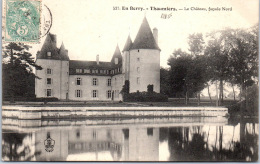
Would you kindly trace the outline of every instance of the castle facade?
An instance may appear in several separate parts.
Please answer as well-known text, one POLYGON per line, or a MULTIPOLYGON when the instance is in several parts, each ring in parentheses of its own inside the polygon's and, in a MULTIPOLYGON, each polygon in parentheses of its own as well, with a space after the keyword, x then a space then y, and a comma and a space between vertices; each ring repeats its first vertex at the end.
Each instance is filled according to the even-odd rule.
POLYGON ((122 96, 120 92, 126 80, 129 80, 129 92, 138 92, 147 91, 147 85, 154 85, 154 91, 158 93, 160 92, 160 49, 158 46, 158 31, 155 27, 152 32, 150 27, 146 18, 144 18, 140 28, 133 43, 129 35, 121 54, 121 52, 118 46, 117 46, 110 62, 99 61, 99 55, 96 56, 96 61, 92 61, 70 60, 68 52, 63 43, 58 49, 56 35, 48 34, 41 49, 36 56, 36 64, 41 66, 43 70, 36 70, 36 76, 40 77, 40 79, 36 79, 35 88, 36 97, 55 97, 61 100, 75 100, 79 101, 98 100, 104 101, 113 100, 121 100, 122 96))

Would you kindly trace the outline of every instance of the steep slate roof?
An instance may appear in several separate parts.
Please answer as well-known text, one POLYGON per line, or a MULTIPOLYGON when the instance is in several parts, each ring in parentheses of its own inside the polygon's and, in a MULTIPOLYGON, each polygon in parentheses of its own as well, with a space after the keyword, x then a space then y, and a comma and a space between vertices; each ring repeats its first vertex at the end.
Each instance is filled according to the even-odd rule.
POLYGON ((150 27, 146 18, 147 17, 144 17, 143 21, 137 35, 131 48, 130 47, 131 51, 133 49, 160 49, 157 44, 154 38, 150 27))
POLYGON ((112 58, 111 61, 112 64, 115 64, 114 59, 117 58, 118 58, 118 64, 121 64, 122 62, 122 57, 121 52, 118 45, 117 46, 115 50, 112 58))
POLYGON ((125 51, 129 51, 133 44, 131 39, 130 36, 131 35, 129 35, 126 42, 124 47, 123 52, 125 51))
POLYGON ((59 55, 60 53, 61 60, 69 60, 68 51, 67 49, 66 51, 64 44, 63 43, 63 41, 59 50, 59 55))
POLYGON ((58 49, 56 46, 56 38, 54 34, 48 33, 45 40, 43 45, 40 51, 38 52, 37 53, 37 59, 46 59, 63 60, 69 60, 69 57, 63 52, 66 52, 64 45, 60 47, 63 49, 58 49), (49 57, 47 56, 47 52, 51 52, 51 57, 49 57), (61 55, 60 53, 61 51, 61 55))
POLYGON ((112 65, 111 66, 111 62, 99 62, 99 63, 98 65, 96 61, 90 61, 74 60, 70 60, 69 63, 69 67, 71 68, 78 69, 76 68, 83 69, 98 69, 96 68, 103 69, 110 69, 112 65))

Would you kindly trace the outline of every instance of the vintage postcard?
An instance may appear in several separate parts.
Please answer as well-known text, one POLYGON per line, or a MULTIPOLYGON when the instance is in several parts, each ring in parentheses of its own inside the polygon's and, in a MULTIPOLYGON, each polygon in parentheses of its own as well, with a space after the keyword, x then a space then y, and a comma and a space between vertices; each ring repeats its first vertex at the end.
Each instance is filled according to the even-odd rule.
POLYGON ((259 147, 258 96, 259 88, 258 71, 259 67, 258 46, 259 0, 242 1, 234 0, 156 0, 141 1, 137 0, 100 0, 94 2, 90 0, 2 0, 2 150, 2 161, 133 161, 137 162, 148 161, 154 162, 167 161, 174 162, 178 161, 191 162, 205 161, 210 162, 258 162, 259 147))

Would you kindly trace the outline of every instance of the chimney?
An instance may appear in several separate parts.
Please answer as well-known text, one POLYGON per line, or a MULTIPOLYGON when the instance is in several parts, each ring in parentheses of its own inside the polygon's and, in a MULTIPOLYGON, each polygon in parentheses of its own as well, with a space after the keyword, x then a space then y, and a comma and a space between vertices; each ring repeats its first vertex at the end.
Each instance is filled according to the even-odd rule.
POLYGON ((159 29, 155 28, 153 30, 153 36, 157 45, 158 45, 158 30, 159 29))
POLYGON ((99 55, 96 55, 96 60, 98 66, 99 64, 99 55))

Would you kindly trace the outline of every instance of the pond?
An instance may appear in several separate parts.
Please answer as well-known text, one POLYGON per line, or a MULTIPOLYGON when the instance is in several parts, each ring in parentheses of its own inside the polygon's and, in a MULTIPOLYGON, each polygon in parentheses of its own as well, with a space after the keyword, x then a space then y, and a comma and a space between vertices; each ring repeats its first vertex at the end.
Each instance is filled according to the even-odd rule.
POLYGON ((20 127, 15 129, 11 126, 4 125, 2 136, 2 158, 6 161, 102 161, 258 161, 258 145, 259 125, 257 120, 247 119, 220 121, 215 121, 211 122, 200 119, 200 122, 186 122, 192 118, 176 118, 178 123, 169 121, 167 124, 160 122, 160 119, 154 120, 148 120, 146 124, 136 120, 129 123, 120 124, 121 120, 117 120, 117 124, 85 124, 74 121, 73 125, 66 126, 63 124, 56 124, 62 120, 46 120, 48 124, 42 122, 37 128, 24 128, 20 127))

